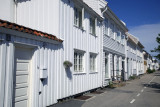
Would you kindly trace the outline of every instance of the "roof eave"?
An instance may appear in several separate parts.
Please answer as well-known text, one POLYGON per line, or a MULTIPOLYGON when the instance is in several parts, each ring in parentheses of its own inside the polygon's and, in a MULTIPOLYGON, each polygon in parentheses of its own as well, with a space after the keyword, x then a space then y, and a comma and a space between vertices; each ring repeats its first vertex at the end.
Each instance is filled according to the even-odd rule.
POLYGON ((116 23, 126 32, 130 31, 128 29, 120 20, 113 12, 108 6, 107 9, 108 7, 108 11, 107 11, 109 16, 113 18, 116 23))

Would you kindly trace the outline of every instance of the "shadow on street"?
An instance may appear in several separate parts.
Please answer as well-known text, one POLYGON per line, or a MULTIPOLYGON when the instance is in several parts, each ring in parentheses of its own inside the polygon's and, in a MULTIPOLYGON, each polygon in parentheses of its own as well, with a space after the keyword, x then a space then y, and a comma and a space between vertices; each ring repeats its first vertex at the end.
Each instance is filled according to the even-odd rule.
POLYGON ((157 72, 153 75, 156 76, 160 76, 160 72, 157 72))
MULTIPOLYGON (((154 89, 153 92, 160 93, 160 84, 156 82, 152 82, 149 84, 143 84, 143 86, 154 89)), ((154 76, 160 76, 160 72, 156 72, 155 74, 154 72, 154 76)))
POLYGON ((85 102, 86 101, 73 100, 69 100, 71 101, 61 102, 63 103, 58 103, 54 105, 48 107, 75 107, 76 104, 76 107, 82 107, 82 106, 85 102))

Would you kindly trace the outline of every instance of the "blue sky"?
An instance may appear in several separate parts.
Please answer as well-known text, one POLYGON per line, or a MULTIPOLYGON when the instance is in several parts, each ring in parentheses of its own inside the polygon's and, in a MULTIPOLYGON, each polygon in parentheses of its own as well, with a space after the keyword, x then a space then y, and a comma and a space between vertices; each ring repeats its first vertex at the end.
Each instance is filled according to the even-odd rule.
POLYGON ((119 19, 123 20, 126 24, 129 30, 129 33, 133 34, 134 36, 138 37, 141 42, 145 47, 145 50, 148 50, 146 51, 152 54, 150 55, 155 55, 149 51, 158 45, 155 40, 155 39, 160 31, 160 0, 107 0, 109 6, 112 10, 119 18, 119 19))

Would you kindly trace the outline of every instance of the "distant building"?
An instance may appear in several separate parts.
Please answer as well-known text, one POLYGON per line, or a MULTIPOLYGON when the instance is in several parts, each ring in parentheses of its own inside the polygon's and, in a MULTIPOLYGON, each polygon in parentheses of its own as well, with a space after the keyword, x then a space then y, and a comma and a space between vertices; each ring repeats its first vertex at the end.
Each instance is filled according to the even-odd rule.
POLYGON ((136 37, 128 33, 126 33, 128 37, 127 44, 127 66, 128 78, 133 75, 139 75, 144 73, 144 62, 143 53, 143 49, 144 47, 136 37))

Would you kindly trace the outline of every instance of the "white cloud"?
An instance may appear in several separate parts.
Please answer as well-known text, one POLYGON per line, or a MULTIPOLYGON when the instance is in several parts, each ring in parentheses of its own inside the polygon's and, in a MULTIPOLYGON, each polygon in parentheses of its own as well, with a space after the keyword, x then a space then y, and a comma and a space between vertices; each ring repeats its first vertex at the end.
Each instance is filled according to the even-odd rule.
POLYGON ((151 50, 158 46, 158 43, 156 42, 156 38, 160 32, 160 23, 157 24, 151 24, 143 25, 131 28, 129 32, 135 36, 139 38, 140 42, 144 45, 145 49, 146 50, 153 55, 155 55, 149 51, 151 50))

